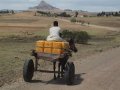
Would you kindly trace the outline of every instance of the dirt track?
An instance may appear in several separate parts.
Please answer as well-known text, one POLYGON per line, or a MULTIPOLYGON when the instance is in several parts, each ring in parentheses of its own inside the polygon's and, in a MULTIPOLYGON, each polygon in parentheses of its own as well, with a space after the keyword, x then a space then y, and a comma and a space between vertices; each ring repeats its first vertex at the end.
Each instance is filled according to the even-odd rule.
POLYGON ((36 74, 32 83, 26 83, 22 80, 20 80, 17 82, 9 86, 9 85, 4 86, 6 87, 0 88, 0 90, 120 90, 120 53, 120 48, 117 48, 91 56, 81 60, 79 59, 74 61, 76 69, 76 73, 75 82, 73 86, 69 86, 65 85, 64 80, 62 79, 56 80, 52 80, 53 76, 53 74, 43 73, 41 74, 40 72, 36 73, 36 74))

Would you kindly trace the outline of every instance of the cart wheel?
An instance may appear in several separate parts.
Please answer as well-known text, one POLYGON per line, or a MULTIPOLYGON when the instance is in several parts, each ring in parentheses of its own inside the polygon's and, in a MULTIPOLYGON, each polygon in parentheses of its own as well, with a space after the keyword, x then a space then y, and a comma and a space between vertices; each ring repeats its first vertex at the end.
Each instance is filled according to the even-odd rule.
POLYGON ((30 82, 33 76, 34 72, 34 64, 32 59, 28 60, 26 60, 24 64, 23 71, 23 75, 24 81, 29 82, 30 82))
POLYGON ((65 70, 65 74, 64 77, 65 75, 66 84, 68 85, 72 85, 74 81, 75 73, 75 67, 73 62, 67 62, 65 70))

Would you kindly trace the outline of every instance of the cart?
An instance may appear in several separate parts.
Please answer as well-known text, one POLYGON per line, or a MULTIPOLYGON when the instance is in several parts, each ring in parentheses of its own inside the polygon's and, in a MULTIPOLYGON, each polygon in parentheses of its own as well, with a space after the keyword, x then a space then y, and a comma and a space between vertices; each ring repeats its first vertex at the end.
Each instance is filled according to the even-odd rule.
POLYGON ((75 67, 73 62, 68 62, 69 57, 72 55, 71 52, 72 51, 67 51, 62 54, 51 54, 36 52, 34 49, 32 52, 32 56, 36 57, 35 58, 35 61, 31 60, 33 59, 27 60, 25 61, 23 69, 23 77, 25 82, 31 82, 32 80, 32 78, 34 74, 34 72, 38 70, 38 65, 39 67, 38 60, 44 60, 49 61, 53 63, 53 68, 54 72, 53 70, 54 75, 54 79, 60 78, 64 78, 65 81, 67 85, 72 85, 74 82, 75 71, 75 67), (58 69, 56 72, 56 62, 58 62, 58 69))

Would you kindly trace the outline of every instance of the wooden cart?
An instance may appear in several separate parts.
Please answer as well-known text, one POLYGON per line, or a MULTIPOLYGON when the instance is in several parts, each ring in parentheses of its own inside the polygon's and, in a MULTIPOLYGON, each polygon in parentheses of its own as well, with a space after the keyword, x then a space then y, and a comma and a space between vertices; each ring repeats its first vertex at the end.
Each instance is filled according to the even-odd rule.
POLYGON ((24 81, 29 82, 31 81, 35 71, 39 70, 38 69, 39 63, 38 65, 38 60, 44 60, 49 61, 53 63, 53 68, 54 72, 53 70, 54 75, 54 79, 61 78, 65 78, 66 85, 67 84, 69 84, 70 85, 74 83, 75 69, 74 63, 72 62, 68 62, 68 60, 71 55, 71 51, 67 51, 62 54, 51 54, 43 53, 39 53, 34 50, 32 52, 32 56, 36 57, 35 58, 35 61, 31 60, 33 59, 27 60, 25 61, 23 69, 23 75, 24 81), (58 62, 58 69, 56 73, 56 70, 56 62, 58 62), (57 73, 57 77, 56 75, 57 73))

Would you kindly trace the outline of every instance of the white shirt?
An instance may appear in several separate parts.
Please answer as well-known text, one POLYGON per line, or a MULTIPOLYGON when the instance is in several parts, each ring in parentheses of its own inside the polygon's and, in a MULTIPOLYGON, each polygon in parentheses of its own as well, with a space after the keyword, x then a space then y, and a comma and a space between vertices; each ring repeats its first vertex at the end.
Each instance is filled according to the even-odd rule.
POLYGON ((59 36, 60 28, 61 27, 51 27, 49 31, 50 35, 53 36, 59 36))
POLYGON ((49 34, 51 34, 47 37, 47 41, 63 41, 61 37, 59 35, 60 31, 60 27, 51 27, 49 30, 49 34))

